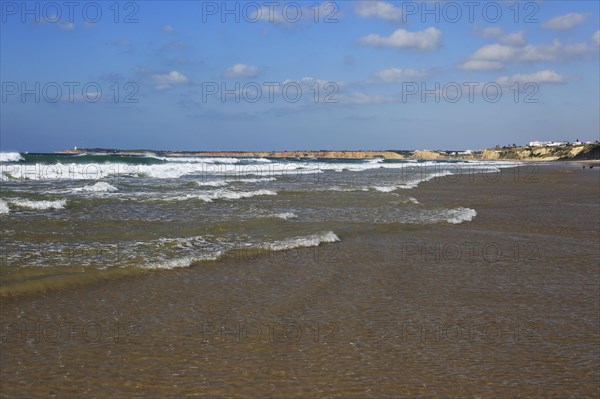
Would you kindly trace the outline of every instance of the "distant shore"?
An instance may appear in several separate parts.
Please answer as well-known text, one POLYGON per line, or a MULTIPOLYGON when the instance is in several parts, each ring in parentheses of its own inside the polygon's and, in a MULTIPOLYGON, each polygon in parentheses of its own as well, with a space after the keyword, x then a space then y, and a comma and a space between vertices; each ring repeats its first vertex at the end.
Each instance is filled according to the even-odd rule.
POLYGON ((127 150, 96 148, 84 149, 75 148, 59 151, 55 153, 72 155, 93 154, 131 156, 148 156, 146 155, 177 157, 249 157, 272 158, 296 158, 309 159, 316 158, 331 159, 335 158, 344 159, 374 159, 379 158, 397 160, 500 160, 527 161, 585 161, 600 160, 600 142, 591 144, 570 145, 547 147, 508 147, 479 150, 456 151, 438 150, 347 150, 291 151, 168 151, 146 150, 127 150))

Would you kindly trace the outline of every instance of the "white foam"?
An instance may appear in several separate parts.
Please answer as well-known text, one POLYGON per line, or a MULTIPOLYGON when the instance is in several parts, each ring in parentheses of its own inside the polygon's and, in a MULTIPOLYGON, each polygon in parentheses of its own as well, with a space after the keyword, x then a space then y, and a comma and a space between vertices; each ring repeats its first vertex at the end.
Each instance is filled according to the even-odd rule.
POLYGON ((228 185, 228 182, 224 181, 196 181, 196 182, 199 186, 208 187, 222 187, 228 185))
POLYGON ((325 191, 344 192, 350 192, 365 191, 369 191, 369 187, 350 187, 332 186, 328 186, 330 187, 316 188, 313 190, 318 191, 325 191))
POLYGON ((276 181, 277 179, 273 177, 270 177, 266 178, 246 178, 231 180, 234 182, 246 183, 250 183, 265 182, 276 181))
POLYGON ((275 217, 280 218, 286 220, 297 218, 297 216, 295 213, 291 212, 285 212, 281 213, 278 213, 274 215, 275 217))
POLYGON ((231 164, 235 164, 240 162, 239 158, 227 157, 191 157, 177 156, 169 157, 157 156, 149 155, 148 157, 170 162, 185 163, 204 163, 211 164, 216 163, 231 164))
POLYGON ((394 191, 398 188, 395 186, 374 186, 373 189, 380 192, 385 192, 385 193, 394 191))
POLYGON ((237 199, 248 198, 258 196, 274 196, 278 194, 274 191, 268 190, 242 191, 235 191, 220 189, 206 194, 202 194, 198 196, 198 198, 207 202, 211 202, 218 199, 228 199, 232 200, 237 199))
POLYGON ((147 157, 161 160, 169 162, 182 163, 194 163, 217 164, 237 164, 241 162, 254 163, 271 163, 272 161, 268 159, 264 158, 250 158, 242 157, 244 158, 228 157, 215 157, 173 156, 156 156, 148 153, 147 157))
POLYGON ((1 200, 0 201, 0 214, 8 214, 10 211, 10 209, 8 205, 5 201, 1 200))
POLYGON ((92 185, 88 185, 81 187, 72 189, 71 191, 74 192, 111 192, 118 191, 118 189, 112 185, 108 183, 104 182, 98 182, 92 185))
POLYGON ((73 163, 61 164, 63 163, 49 164, 38 163, 34 164, 0 164, 0 173, 8 175, 9 179, 26 180, 98 180, 112 176, 132 176, 138 174, 139 170, 142 165, 136 165, 121 163, 73 163))
POLYGON ((194 199, 199 199, 206 202, 212 202, 215 200, 222 199, 233 200, 253 197, 258 196, 272 196, 277 195, 277 192, 269 190, 239 191, 235 191, 224 189, 216 189, 218 190, 204 191, 198 194, 189 194, 164 198, 167 201, 184 201, 194 199))
POLYGON ((339 237, 334 232, 331 231, 302 237, 292 238, 274 242, 264 245, 262 249, 277 251, 305 247, 313 247, 318 246, 322 243, 331 243, 340 241, 339 237))
POLYGON ((476 217, 477 213, 475 209, 467 208, 460 207, 458 208, 448 210, 449 216, 446 220, 448 223, 455 224, 459 224, 468 221, 472 221, 476 217))
POLYGON ((300 237, 296 237, 268 243, 246 243, 242 244, 228 243, 221 243, 222 247, 220 251, 212 249, 209 252, 206 248, 202 249, 207 242, 202 236, 197 236, 185 238, 162 238, 158 241, 164 244, 176 243, 178 248, 190 250, 196 252, 200 249, 204 252, 200 255, 192 254, 146 264, 140 267, 145 269, 166 270, 188 267, 197 262, 218 260, 222 255, 222 251, 230 249, 241 248, 252 248, 275 251, 279 251, 305 247, 314 247, 324 243, 329 243, 338 242, 341 240, 331 231, 300 237))
POLYGON ((398 186, 398 188, 407 189, 411 189, 416 187, 421 183, 429 181, 434 179, 435 178, 442 177, 450 175, 453 175, 453 173, 449 171, 441 171, 443 172, 433 173, 428 175, 424 177, 412 180, 402 184, 398 186))
POLYGON ((240 178, 230 179, 228 178, 223 180, 203 181, 197 181, 196 183, 201 186, 214 187, 221 187, 229 185, 231 183, 255 183, 276 181, 277 179, 273 177, 267 177, 265 178, 240 178))
POLYGON ((15 162, 19 161, 24 160, 20 153, 16 152, 0 152, 0 162, 15 162))
MULTIPOLYGON (((226 182, 228 177, 237 178, 241 176, 257 176, 263 178, 271 178, 275 176, 288 176, 323 173, 327 171, 340 171, 345 170, 358 172, 377 168, 396 169, 413 168, 418 167, 425 171, 431 166, 440 165, 433 162, 423 162, 418 164, 407 162, 385 163, 377 162, 345 163, 272 161, 260 158, 248 159, 249 164, 236 163, 237 158, 214 158, 212 163, 207 162, 207 158, 196 158, 192 161, 187 158, 168 158, 169 162, 151 165, 129 164, 121 162, 107 163, 67 163, 45 164, 41 163, 33 164, 2 163, 0 167, 0 174, 6 174, 14 179, 31 180, 98 180, 113 176, 145 176, 158 179, 173 179, 193 175, 222 177, 226 182)), ((511 163, 495 161, 481 162, 457 163, 446 166, 451 169, 457 169, 459 173, 461 168, 466 166, 468 171, 475 167, 491 171, 496 171, 505 167, 515 167, 518 163, 511 163)), ((405 183, 399 188, 413 188, 421 182, 452 173, 447 171, 427 175, 424 179, 420 179, 405 183)), ((7 176, 2 176, 2 180, 7 180, 7 176)), ((20 156, 17 152, 13 157, 20 156)))
POLYGON ((25 199, 12 199, 8 201, 13 205, 19 207, 37 210, 58 209, 63 209, 67 203, 66 199, 57 200, 53 201, 44 201, 46 200, 37 201, 25 199))
POLYGON ((267 163, 271 163, 272 161, 268 159, 264 158, 249 158, 250 161, 254 162, 267 163))
POLYGON ((213 261, 219 259, 221 255, 221 250, 214 253, 201 256, 189 256, 178 258, 168 260, 150 264, 147 264, 143 266, 144 269, 157 270, 169 270, 179 268, 185 268, 190 266, 196 262, 209 261, 213 261))

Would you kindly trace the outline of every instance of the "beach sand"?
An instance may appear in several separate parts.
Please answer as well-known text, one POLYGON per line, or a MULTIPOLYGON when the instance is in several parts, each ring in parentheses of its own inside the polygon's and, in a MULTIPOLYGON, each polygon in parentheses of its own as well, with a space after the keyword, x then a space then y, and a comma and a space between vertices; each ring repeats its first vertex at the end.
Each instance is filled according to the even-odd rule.
POLYGON ((598 397, 600 349, 600 279, 599 268, 600 168, 582 170, 580 164, 557 163, 504 170, 500 178, 480 175, 451 181, 452 176, 423 183, 411 191, 423 204, 433 200, 446 207, 467 206, 478 211, 472 222, 460 224, 407 225, 398 223, 378 224, 368 231, 355 229, 351 224, 336 233, 342 242, 255 257, 246 253, 188 268, 143 273, 138 276, 67 287, 39 294, 2 300, 1 389, 2 398, 147 398, 224 397, 456 398, 479 397, 507 398, 522 397, 541 398, 598 397))

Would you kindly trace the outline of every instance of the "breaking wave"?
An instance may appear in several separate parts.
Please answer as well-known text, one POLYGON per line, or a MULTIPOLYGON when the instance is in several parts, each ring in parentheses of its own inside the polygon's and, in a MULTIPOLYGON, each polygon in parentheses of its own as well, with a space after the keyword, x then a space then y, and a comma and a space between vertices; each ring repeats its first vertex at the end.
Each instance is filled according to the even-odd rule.
POLYGON ((118 191, 118 189, 112 185, 108 183, 104 182, 98 182, 92 185, 88 185, 81 187, 72 189, 71 191, 74 192, 111 192, 118 191))
POLYGON ((7 201, 9 201, 11 205, 13 205, 17 207, 35 210, 59 209, 63 209, 67 203, 66 199, 57 200, 53 201, 41 200, 37 201, 25 199, 11 199, 7 201))
POLYGON ((460 207, 458 208, 448 210, 449 216, 448 214, 447 222, 453 224, 459 224, 464 222, 471 221, 476 217, 477 213, 475 209, 467 208, 460 207))
MULTIPOLYGON (((304 248, 315 247, 325 243, 332 243, 340 241, 339 237, 331 231, 321 233, 264 243, 246 245, 242 248, 272 251, 281 251, 299 248, 304 248)), ((203 250, 201 254, 197 255, 192 254, 171 259, 144 264, 141 268, 155 270, 168 270, 189 267, 195 263, 206 261, 215 261, 221 258, 225 251, 239 249, 240 247, 234 244, 224 245, 224 249, 208 251, 203 250)), ((205 243, 203 237, 198 236, 196 237, 174 239, 161 239, 160 241, 164 243, 176 243, 178 248, 192 250, 197 249, 196 245, 201 245, 205 243)))
POLYGON ((398 188, 405 189, 411 189, 416 187, 421 183, 429 181, 439 177, 449 176, 455 174, 449 171, 441 171, 443 172, 433 173, 428 175, 424 177, 412 180, 402 184, 398 186, 398 188))
POLYGON ((0 214, 8 214, 10 211, 10 209, 8 205, 5 201, 1 200, 0 201, 0 214))
POLYGON ((19 152, 0 152, 0 162, 14 162, 23 161, 24 159, 19 152))
POLYGON ((253 197, 258 196, 273 196, 277 195, 277 192, 270 190, 260 189, 262 190, 246 191, 235 191, 224 189, 219 189, 211 191, 205 191, 198 194, 189 194, 165 198, 166 201, 184 201, 194 199, 199 199, 206 202, 212 202, 220 199, 233 200, 253 197))
POLYGON ((266 244, 262 248, 264 249, 277 251, 286 250, 304 247, 314 247, 319 245, 322 243, 331 243, 340 241, 339 237, 332 231, 330 231, 323 233, 315 234, 303 237, 299 237, 282 240, 266 244))

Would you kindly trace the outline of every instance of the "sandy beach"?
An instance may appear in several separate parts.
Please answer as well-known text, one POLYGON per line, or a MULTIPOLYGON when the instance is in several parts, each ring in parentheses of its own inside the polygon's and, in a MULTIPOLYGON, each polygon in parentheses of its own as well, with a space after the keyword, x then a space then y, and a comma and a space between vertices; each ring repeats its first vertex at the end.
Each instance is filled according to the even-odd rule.
POLYGON ((298 250, 254 254, 247 252, 192 267, 149 272, 133 277, 77 286, 2 300, 2 397, 46 398, 185 397, 357 397, 448 398, 471 397, 497 397, 591 398, 598 396, 599 326, 598 216, 599 171, 565 163, 506 169, 495 177, 478 174, 468 178, 446 177, 424 182, 410 192, 422 203, 438 201, 449 207, 467 203, 477 211, 477 217, 469 223, 416 225, 397 223, 373 223, 370 227, 349 223, 335 230, 341 241, 298 250))

